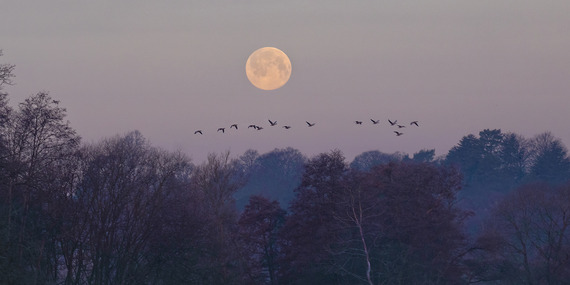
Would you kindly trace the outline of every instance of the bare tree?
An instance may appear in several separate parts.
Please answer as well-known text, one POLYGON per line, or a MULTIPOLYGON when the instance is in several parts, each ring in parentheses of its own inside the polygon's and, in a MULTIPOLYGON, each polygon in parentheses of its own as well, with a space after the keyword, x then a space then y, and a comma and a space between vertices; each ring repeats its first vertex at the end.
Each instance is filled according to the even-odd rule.
POLYGON ((99 144, 87 147, 83 150, 85 162, 81 183, 74 194, 74 199, 77 203, 82 216, 78 218, 80 223, 76 237, 78 243, 83 243, 84 247, 75 252, 70 252, 65 260, 75 260, 66 263, 68 275, 72 271, 75 282, 83 282, 99 284, 142 284, 153 271, 148 268, 147 251, 153 236, 159 234, 161 221, 155 217, 159 217, 172 190, 172 186, 178 175, 183 174, 188 161, 182 154, 170 154, 150 146, 139 132, 132 132, 123 137, 117 137, 105 140, 99 144), (81 223, 86 223, 87 227, 81 227, 81 223))
MULTIPOLYGON (((0 90, 2 90, 2 85, 9 85, 13 84, 12 80, 11 79, 16 76, 13 73, 15 66, 10 64, 0 64, 0 90)), ((1 49, 0 52, 0 56, 4 55, 3 54, 1 49)))
POLYGON ((381 226, 377 223, 384 209, 376 205, 378 201, 376 196, 378 192, 364 186, 365 177, 363 173, 356 172, 352 172, 346 175, 343 184, 343 191, 339 194, 339 208, 334 215, 335 220, 348 229, 353 229, 352 234, 347 236, 343 235, 339 242, 342 246, 339 252, 346 260, 355 259, 363 259, 359 262, 355 262, 357 268, 345 268, 344 264, 351 264, 345 261, 338 263, 339 268, 361 281, 363 281, 370 285, 374 284, 372 276, 374 276, 372 260, 373 256, 372 252, 375 242, 382 237, 381 226))
POLYGON ((570 185, 559 187, 554 187, 544 183, 524 185, 506 197, 497 206, 485 230, 478 240, 477 247, 483 250, 472 262, 477 273, 476 278, 480 280, 499 280, 506 283, 531 284, 564 284, 570 277, 570 208, 570 185))
POLYGON ((52 227, 53 216, 56 212, 56 205, 61 197, 65 197, 70 191, 73 180, 73 175, 63 175, 71 172, 70 167, 73 163, 74 155, 80 142, 80 138, 65 120, 66 110, 62 107, 45 92, 40 92, 21 103, 18 110, 10 114, 4 134, 7 153, 6 159, 8 166, 7 205, 7 236, 16 239, 10 244, 15 244, 15 264, 21 268, 28 268, 32 271, 24 276, 33 282, 53 279, 56 269, 55 245, 52 236, 56 234, 57 228, 52 227))
MULTIPOLYGON (((13 83, 11 79, 16 75, 12 74, 15 67, 16 66, 8 64, 0 64, 0 128, 3 128, 7 123, 8 117, 11 111, 11 110, 7 105, 7 94, 2 91, 4 85, 10 85, 13 83)), ((0 50, 0 56, 2 56, 2 50, 0 50)))
POLYGON ((238 260, 235 240, 237 232, 237 213, 233 196, 235 192, 244 182, 244 178, 240 175, 236 166, 236 162, 230 158, 230 153, 228 151, 220 154, 209 154, 206 162, 195 167, 192 176, 192 190, 198 193, 202 198, 203 203, 202 207, 206 210, 209 218, 208 222, 213 225, 213 231, 210 238, 212 242, 208 245, 208 249, 203 258, 203 270, 208 276, 204 282, 211 283, 219 283, 228 284, 236 280, 235 263, 238 260))

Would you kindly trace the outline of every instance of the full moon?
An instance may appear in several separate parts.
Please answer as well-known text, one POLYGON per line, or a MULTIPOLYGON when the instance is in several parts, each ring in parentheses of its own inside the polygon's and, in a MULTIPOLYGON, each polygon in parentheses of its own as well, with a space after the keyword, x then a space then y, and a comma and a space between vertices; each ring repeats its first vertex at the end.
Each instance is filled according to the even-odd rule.
POLYGON ((291 63, 287 55, 282 51, 273 47, 263 47, 253 52, 246 61, 246 75, 250 82, 256 87, 263 90, 272 90, 280 88, 289 80, 291 73, 291 63))

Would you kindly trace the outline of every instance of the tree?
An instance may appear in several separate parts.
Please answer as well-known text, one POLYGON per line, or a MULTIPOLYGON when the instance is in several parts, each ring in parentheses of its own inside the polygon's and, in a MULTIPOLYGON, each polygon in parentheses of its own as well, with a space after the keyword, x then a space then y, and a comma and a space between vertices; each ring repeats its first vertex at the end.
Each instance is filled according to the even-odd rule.
MULTIPOLYGON (((8 124, 10 115, 12 110, 8 105, 7 93, 2 91, 4 85, 12 85, 12 80, 10 79, 14 77, 13 71, 15 67, 14 65, 6 64, 0 64, 0 151, 5 148, 4 143, 6 128, 8 124)), ((6 157, 5 154, 0 153, 0 158, 4 159, 6 157)), ((2 56, 2 50, 0 50, 0 56, 2 56)))
POLYGON ((431 162, 434 160, 435 156, 435 149, 427 150, 428 149, 424 149, 419 151, 413 155, 412 160, 416 162, 431 162))
POLYGON ((7 219, 5 233, 10 245, 7 251, 8 259, 14 266, 10 269, 29 271, 17 273, 11 272, 5 280, 10 283, 17 281, 10 278, 25 278, 26 282, 42 282, 42 280, 53 280, 56 273, 56 260, 54 256, 57 249, 53 237, 60 228, 53 222, 58 213, 57 206, 61 198, 69 194, 74 181, 74 168, 75 154, 81 139, 70 126, 69 122, 64 121, 66 110, 60 107, 58 102, 54 100, 45 92, 41 92, 20 103, 17 112, 10 113, 7 125, 4 130, 4 138, 6 149, 6 172, 7 176, 5 213, 7 219))
MULTIPOLYGON (((12 78, 16 76, 13 73, 15 66, 10 64, 0 64, 0 90, 2 90, 2 85, 11 85, 12 83, 11 77, 12 78)), ((0 52, 0 56, 4 55, 3 54, 1 49, 0 52)))
POLYGON ((305 156, 298 150, 289 147, 282 149, 275 149, 272 151, 255 157, 255 161, 251 161, 253 154, 247 152, 242 156, 241 161, 245 163, 244 159, 249 160, 248 181, 236 192, 237 208, 242 209, 251 195, 263 195, 271 199, 275 199, 282 205, 288 205, 294 195, 293 191, 300 183, 304 164, 307 160, 305 156))
POLYGON ((252 174, 258 166, 258 160, 259 154, 257 150, 247 149, 236 161, 236 172, 240 175, 248 179, 249 179, 252 174))
POLYGON ((338 222, 345 233, 339 236, 337 242, 339 246, 335 253, 336 267, 356 280, 348 282, 359 282, 366 283, 370 285, 374 284, 374 275, 377 269, 373 263, 374 251, 377 247, 376 241, 380 240, 384 235, 382 224, 378 223, 379 219, 384 213, 385 209, 377 206, 379 195, 378 189, 367 187, 366 181, 369 174, 352 170, 345 175, 343 183, 342 192, 336 193, 339 203, 338 208, 334 214, 334 219, 338 222))
POLYGON ((527 140, 521 136, 513 133, 508 133, 503 136, 502 148, 499 151, 499 158, 501 162, 500 170, 508 188, 513 188, 518 186, 526 176, 529 163, 530 151, 528 146, 529 144, 527 140))
POLYGON ((376 207, 383 209, 378 219, 382 235, 374 244, 378 245, 374 252, 373 260, 377 261, 373 264, 374 280, 379 283, 392 284, 426 284, 459 283, 461 276, 461 257, 465 245, 466 237, 462 231, 462 223, 469 214, 456 206, 457 193, 461 188, 461 175, 455 168, 425 163, 403 163, 393 163, 375 168, 369 175, 364 185, 377 193, 376 207))
POLYGON ((568 181, 570 178, 570 160, 567 149, 561 141, 553 136, 550 132, 545 132, 534 137, 530 142, 532 155, 531 160, 532 162, 530 168, 530 179, 554 183, 562 183, 568 181))
POLYGON ((462 138, 459 143, 448 152, 444 164, 453 165, 460 169, 464 177, 464 190, 460 192, 461 198, 461 207, 472 210, 477 214, 467 222, 469 230, 473 232, 479 228, 483 220, 491 213, 491 201, 500 199, 526 180, 529 157, 528 142, 522 136, 511 133, 502 133, 499 129, 492 130, 486 129, 478 133, 478 137, 472 134, 462 138))
POLYGON ((472 257, 468 263, 474 273, 473 281, 491 281, 496 280, 509 284, 562 284, 568 281, 570 277, 570 217, 570 184, 556 187, 543 183, 533 183, 521 186, 502 200, 495 208, 492 216, 487 222, 485 231, 477 238, 476 248, 480 249, 472 257))
POLYGON ((285 222, 286 215, 286 211, 282 209, 277 201, 271 201, 261 196, 251 196, 249 204, 247 205, 238 222, 239 228, 239 237, 241 242, 242 256, 246 263, 246 270, 247 276, 246 283, 255 284, 277 284, 278 260, 279 253, 278 238, 278 232, 285 222))
POLYGON ((60 271, 67 273, 66 279, 73 283, 118 284, 143 284, 151 274, 157 274, 150 265, 148 251, 155 236, 161 236, 163 212, 174 191, 179 185, 179 177, 185 174, 188 161, 183 155, 176 153, 170 154, 150 146, 141 134, 135 131, 123 136, 119 136, 105 140, 96 145, 86 147, 83 151, 84 163, 81 180, 70 202, 76 205, 74 209, 79 212, 79 216, 70 222, 76 232, 72 232, 62 237, 62 245, 72 244, 77 245, 63 250, 66 267, 60 271))
POLYGON ((480 161, 483 155, 479 140, 475 135, 471 134, 463 137, 457 145, 451 148, 447 155, 445 160, 447 164, 458 166, 464 175, 465 182, 468 186, 473 181, 477 180, 476 174, 478 171, 480 161))
MULTIPOLYGON (((9 125, 9 120, 12 110, 8 105, 7 94, 2 92, 3 84, 11 84, 10 78, 14 76, 13 73, 14 65, 0 64, 0 220, 0 267, 4 268, 8 267, 6 254, 9 250, 9 233, 7 230, 8 221, 11 221, 10 209, 11 201, 6 193, 8 192, 9 182, 9 151, 7 143, 7 134, 10 130, 9 125)), ((6 275, 3 271, 0 276, 4 276, 6 275)), ((2 51, 0 49, 0 56, 2 55, 2 51)))
POLYGON ((368 171, 374 167, 382 164, 386 164, 392 161, 399 161, 406 157, 404 154, 398 153, 388 154, 376 150, 364 152, 355 157, 353 161, 350 164, 350 168, 361 171, 368 171))
POLYGON ((237 212, 235 206, 234 193, 244 184, 244 178, 236 174, 238 169, 235 161, 231 160, 229 152, 219 154, 209 154, 207 161, 195 168, 192 174, 192 191, 196 191, 202 198, 203 203, 202 207, 207 211, 208 222, 213 226, 210 233, 210 242, 203 253, 201 261, 203 266, 200 270, 204 273, 204 283, 229 284, 239 279, 238 257, 235 240, 237 228, 237 212))
POLYGON ((384 209, 375 205, 378 201, 377 191, 363 186, 366 176, 364 172, 349 169, 344 160, 344 156, 338 150, 316 156, 306 164, 302 182, 296 191, 297 195, 291 206, 291 213, 283 230, 284 253, 281 276, 283 282, 295 284, 317 283, 342 284, 354 284, 362 282, 372 285, 374 270, 372 262, 373 247, 382 235, 381 228, 376 222, 384 209))
POLYGON ((348 169, 341 151, 333 151, 329 153, 324 153, 310 159, 305 165, 305 169, 300 186, 295 190, 296 196, 290 206, 290 215, 282 230, 283 256, 281 260, 280 275, 280 281, 289 284, 310 284, 325 283, 332 284, 340 278, 342 273, 331 271, 334 263, 333 254, 339 228, 339 224, 334 217, 339 196, 334 193, 342 191, 342 180, 348 169))
POLYGON ((467 178, 466 182, 468 185, 473 184, 477 187, 484 176, 487 184, 496 183, 500 180, 500 176, 501 162, 499 154, 503 146, 503 133, 497 129, 493 130, 485 129, 479 133, 479 139, 472 135, 463 138, 459 145, 450 150, 447 157, 448 162, 459 165, 467 178))
POLYGON ((428 163, 406 162, 393 162, 378 166, 367 172, 349 170, 340 152, 332 152, 309 159, 301 185, 297 190, 297 195, 290 208, 291 212, 282 231, 284 256, 282 260, 281 281, 290 284, 324 283, 333 284, 427 284, 456 283, 462 280, 461 257, 465 248, 466 237, 462 231, 462 223, 469 213, 462 211, 455 205, 457 193, 461 187, 461 175, 455 168, 428 163))

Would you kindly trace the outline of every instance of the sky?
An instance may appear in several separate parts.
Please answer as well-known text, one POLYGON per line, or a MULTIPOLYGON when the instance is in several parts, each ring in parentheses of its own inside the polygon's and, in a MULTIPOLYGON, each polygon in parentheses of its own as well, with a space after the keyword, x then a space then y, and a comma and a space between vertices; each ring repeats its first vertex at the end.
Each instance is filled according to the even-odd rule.
POLYGON ((14 85, 5 87, 13 106, 39 91, 46 91, 66 109, 71 125, 87 143, 95 143, 106 137, 138 130, 154 145, 169 150, 182 150, 196 162, 203 161, 209 153, 229 150, 236 157, 251 148, 263 153, 277 148, 294 147, 309 156, 339 148, 349 160, 364 151, 401 152, 412 154, 422 149, 435 149, 437 155, 443 155, 463 137, 488 128, 517 133, 528 138, 548 130, 570 147, 570 31, 570 1, 501 0, 349 1, 332 0, 298 1, 246 0, 242 1, 60 0, 42 1, 2 0, 0 6, 0 63, 16 64, 14 85), (264 46, 276 47, 287 54, 292 64, 291 78, 282 88, 270 91, 257 89, 247 80, 244 63, 253 51, 264 46), (404 135, 397 137, 388 123, 388 118, 405 124, 404 135), (215 130, 238 123, 239 129, 220 134, 215 130), (265 127, 260 131, 246 128, 250 123, 265 127), (369 119, 381 119, 381 124, 373 126, 369 119), (408 124, 413 120, 419 120, 419 128, 408 124), (204 130, 204 135, 193 135, 196 129, 204 130), (305 121, 317 123, 314 127, 308 128, 305 121), (270 128, 268 119, 279 123, 270 128), (292 125, 288 131, 278 126, 292 125), (363 125, 355 125, 354 120, 363 121, 363 125))

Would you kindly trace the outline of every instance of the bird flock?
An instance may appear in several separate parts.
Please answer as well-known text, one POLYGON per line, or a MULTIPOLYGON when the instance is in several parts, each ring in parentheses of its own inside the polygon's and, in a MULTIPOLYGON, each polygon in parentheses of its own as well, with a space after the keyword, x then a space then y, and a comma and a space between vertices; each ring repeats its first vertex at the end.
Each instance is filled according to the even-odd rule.
MULTIPOLYGON (((394 132, 396 136, 402 136, 404 133, 402 129, 407 127, 407 125, 399 124, 397 120, 393 120, 388 119, 388 122, 391 127, 398 128, 392 132, 394 132)), ((251 124, 246 128, 250 129, 252 128, 258 131, 265 129, 263 127, 255 124, 251 124)), ((273 121, 270 119, 268 119, 269 127, 273 127, 277 126, 277 121, 273 121)), ((419 121, 412 121, 408 124, 411 126, 419 127, 419 121)), ((373 125, 380 125, 380 120, 369 119, 373 125)), ((216 132, 226 133, 226 128, 224 127, 219 127, 216 132)), ((231 124, 229 128, 230 130, 233 129, 238 130, 238 124, 231 124)), ((306 121, 307 127, 312 127, 317 124, 313 122, 306 121)), ((194 134, 199 135, 203 135, 203 130, 199 129, 194 132, 194 134)), ((357 125, 363 125, 363 121, 357 120, 353 122, 357 125)), ((292 128, 290 125, 283 125, 282 128, 288 130, 292 128)))

